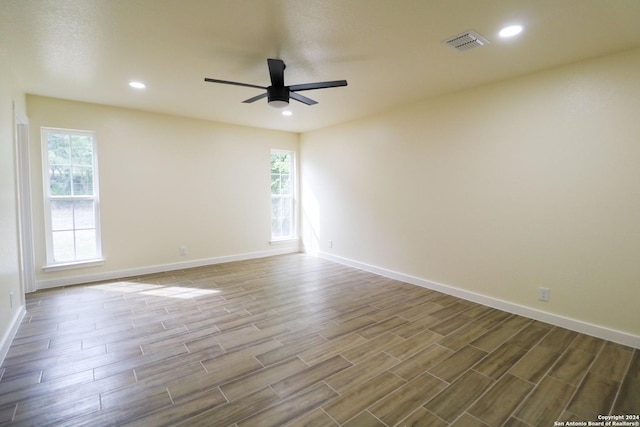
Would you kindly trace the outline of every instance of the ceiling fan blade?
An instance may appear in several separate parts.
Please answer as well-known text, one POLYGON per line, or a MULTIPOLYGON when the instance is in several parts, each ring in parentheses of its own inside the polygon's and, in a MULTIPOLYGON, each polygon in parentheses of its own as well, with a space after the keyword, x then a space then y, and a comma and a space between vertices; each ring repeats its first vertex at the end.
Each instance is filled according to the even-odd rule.
POLYGON ((267 96, 267 92, 261 94, 248 99, 243 101, 243 103, 251 103, 266 97, 267 96))
POLYGON ((284 86, 284 70, 286 66, 282 60, 278 59, 267 59, 268 63, 269 72, 272 86, 280 87, 284 86))
POLYGON ((317 104, 317 101, 311 99, 301 95, 294 92, 290 92, 289 95, 290 98, 296 100, 300 102, 308 105, 312 105, 317 104))
POLYGON ((230 81, 216 79, 206 78, 205 77, 204 81, 209 82, 226 84, 240 86, 256 88, 261 89, 267 89, 266 87, 262 86, 255 85, 249 84, 230 81))
POLYGON ((336 81, 332 81, 312 83, 295 85, 289 86, 289 91, 300 91, 317 89, 328 88, 334 87, 347 86, 347 80, 338 80, 336 81))

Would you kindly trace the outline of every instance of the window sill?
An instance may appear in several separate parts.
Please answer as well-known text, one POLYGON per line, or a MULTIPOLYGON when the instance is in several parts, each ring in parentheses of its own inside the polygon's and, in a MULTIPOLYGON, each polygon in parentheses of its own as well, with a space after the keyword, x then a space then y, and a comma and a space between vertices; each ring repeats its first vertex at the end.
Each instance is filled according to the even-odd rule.
POLYGON ((75 262, 63 263, 46 265, 42 267, 45 272, 51 272, 56 271, 73 269, 89 267, 100 266, 104 264, 105 260, 106 259, 101 258, 97 259, 94 259, 75 262))
POLYGON ((290 244, 298 243, 300 239, 296 238, 286 238, 284 239, 270 240, 269 243, 271 245, 290 244))

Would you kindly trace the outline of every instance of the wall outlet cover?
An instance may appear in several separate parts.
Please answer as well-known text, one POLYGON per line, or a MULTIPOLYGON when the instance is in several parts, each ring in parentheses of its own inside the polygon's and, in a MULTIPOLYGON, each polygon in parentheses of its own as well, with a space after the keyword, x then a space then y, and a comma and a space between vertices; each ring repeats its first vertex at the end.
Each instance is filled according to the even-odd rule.
POLYGON ((541 301, 545 301, 545 302, 549 301, 550 295, 550 289, 548 288, 543 287, 539 287, 538 292, 538 299, 541 301))

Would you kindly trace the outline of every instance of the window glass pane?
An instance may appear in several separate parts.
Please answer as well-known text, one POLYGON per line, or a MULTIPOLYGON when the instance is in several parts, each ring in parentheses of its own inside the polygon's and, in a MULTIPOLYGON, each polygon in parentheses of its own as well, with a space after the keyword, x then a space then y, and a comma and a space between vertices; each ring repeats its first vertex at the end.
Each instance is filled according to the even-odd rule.
POLYGON ((71 195, 71 170, 70 166, 50 165, 49 170, 50 192, 52 196, 58 196, 71 195))
POLYGON ((281 201, 281 206, 280 217, 282 220, 287 219, 291 217, 291 199, 289 198, 283 198, 281 201))
POLYGON ((271 169, 272 173, 289 173, 290 169, 290 153, 272 153, 271 158, 271 169))
POLYGON ((93 195, 93 170, 92 166, 73 166, 73 195, 93 195))
POLYGON ((274 194, 280 194, 280 187, 281 189, 280 182, 280 175, 276 173, 272 173, 271 178, 271 193, 274 194))
POLYGON ((56 262, 73 261, 75 252, 74 247, 74 235, 73 231, 52 231, 53 245, 53 253, 54 259, 56 262))
POLYGON ((74 208, 73 212, 74 218, 74 224, 76 229, 94 229, 96 224, 95 223, 95 219, 94 200, 75 200, 74 203, 74 208))
POLYGON ((59 165, 70 164, 70 136, 65 134, 52 133, 48 133, 47 137, 49 162, 50 165, 59 165))
POLYGON ((282 232, 280 224, 280 221, 274 218, 273 220, 272 218, 272 237, 276 238, 281 237, 282 232))
POLYGON ((281 200, 278 196, 277 198, 272 198, 272 218, 279 219, 281 215, 281 200))
POLYGON ((89 136, 84 135, 80 136, 74 134, 71 138, 71 159, 73 164, 80 165, 93 165, 93 138, 89 136))
POLYGON ((96 230, 77 230, 75 234, 76 240, 76 259, 88 259, 96 257, 96 230))
POLYGON ((290 198, 284 198, 281 202, 281 214, 280 219, 282 234, 283 237, 287 237, 292 235, 291 225, 292 211, 291 213, 292 201, 290 198))
POLYGON ((280 190, 280 194, 291 194, 290 176, 287 174, 282 174, 280 178, 280 185, 281 189, 280 190))
POLYGON ((68 230, 73 230, 73 202, 65 200, 53 200, 50 202, 51 210, 51 222, 53 231, 68 230))
POLYGON ((281 237, 289 237, 292 235, 291 230, 291 222, 288 218, 281 220, 281 237))

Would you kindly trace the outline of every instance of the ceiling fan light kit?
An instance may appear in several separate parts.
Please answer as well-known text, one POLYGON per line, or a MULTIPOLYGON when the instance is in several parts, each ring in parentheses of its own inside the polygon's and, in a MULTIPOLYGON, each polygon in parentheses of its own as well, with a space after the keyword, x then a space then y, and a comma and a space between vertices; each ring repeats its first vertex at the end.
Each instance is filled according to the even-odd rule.
POLYGON ((278 108, 283 108, 289 105, 289 90, 286 86, 280 87, 270 86, 267 90, 268 103, 271 107, 278 108))
POLYGON ((288 86, 284 85, 284 70, 286 66, 282 60, 278 59, 267 59, 271 85, 267 87, 244 83, 216 79, 208 78, 204 78, 205 82, 217 83, 248 87, 256 88, 265 90, 266 92, 243 101, 243 103, 252 103, 267 96, 268 104, 275 108, 282 108, 288 106, 290 98, 310 106, 318 103, 317 102, 296 92, 300 91, 320 89, 334 87, 347 86, 347 80, 341 80, 311 83, 288 86))

